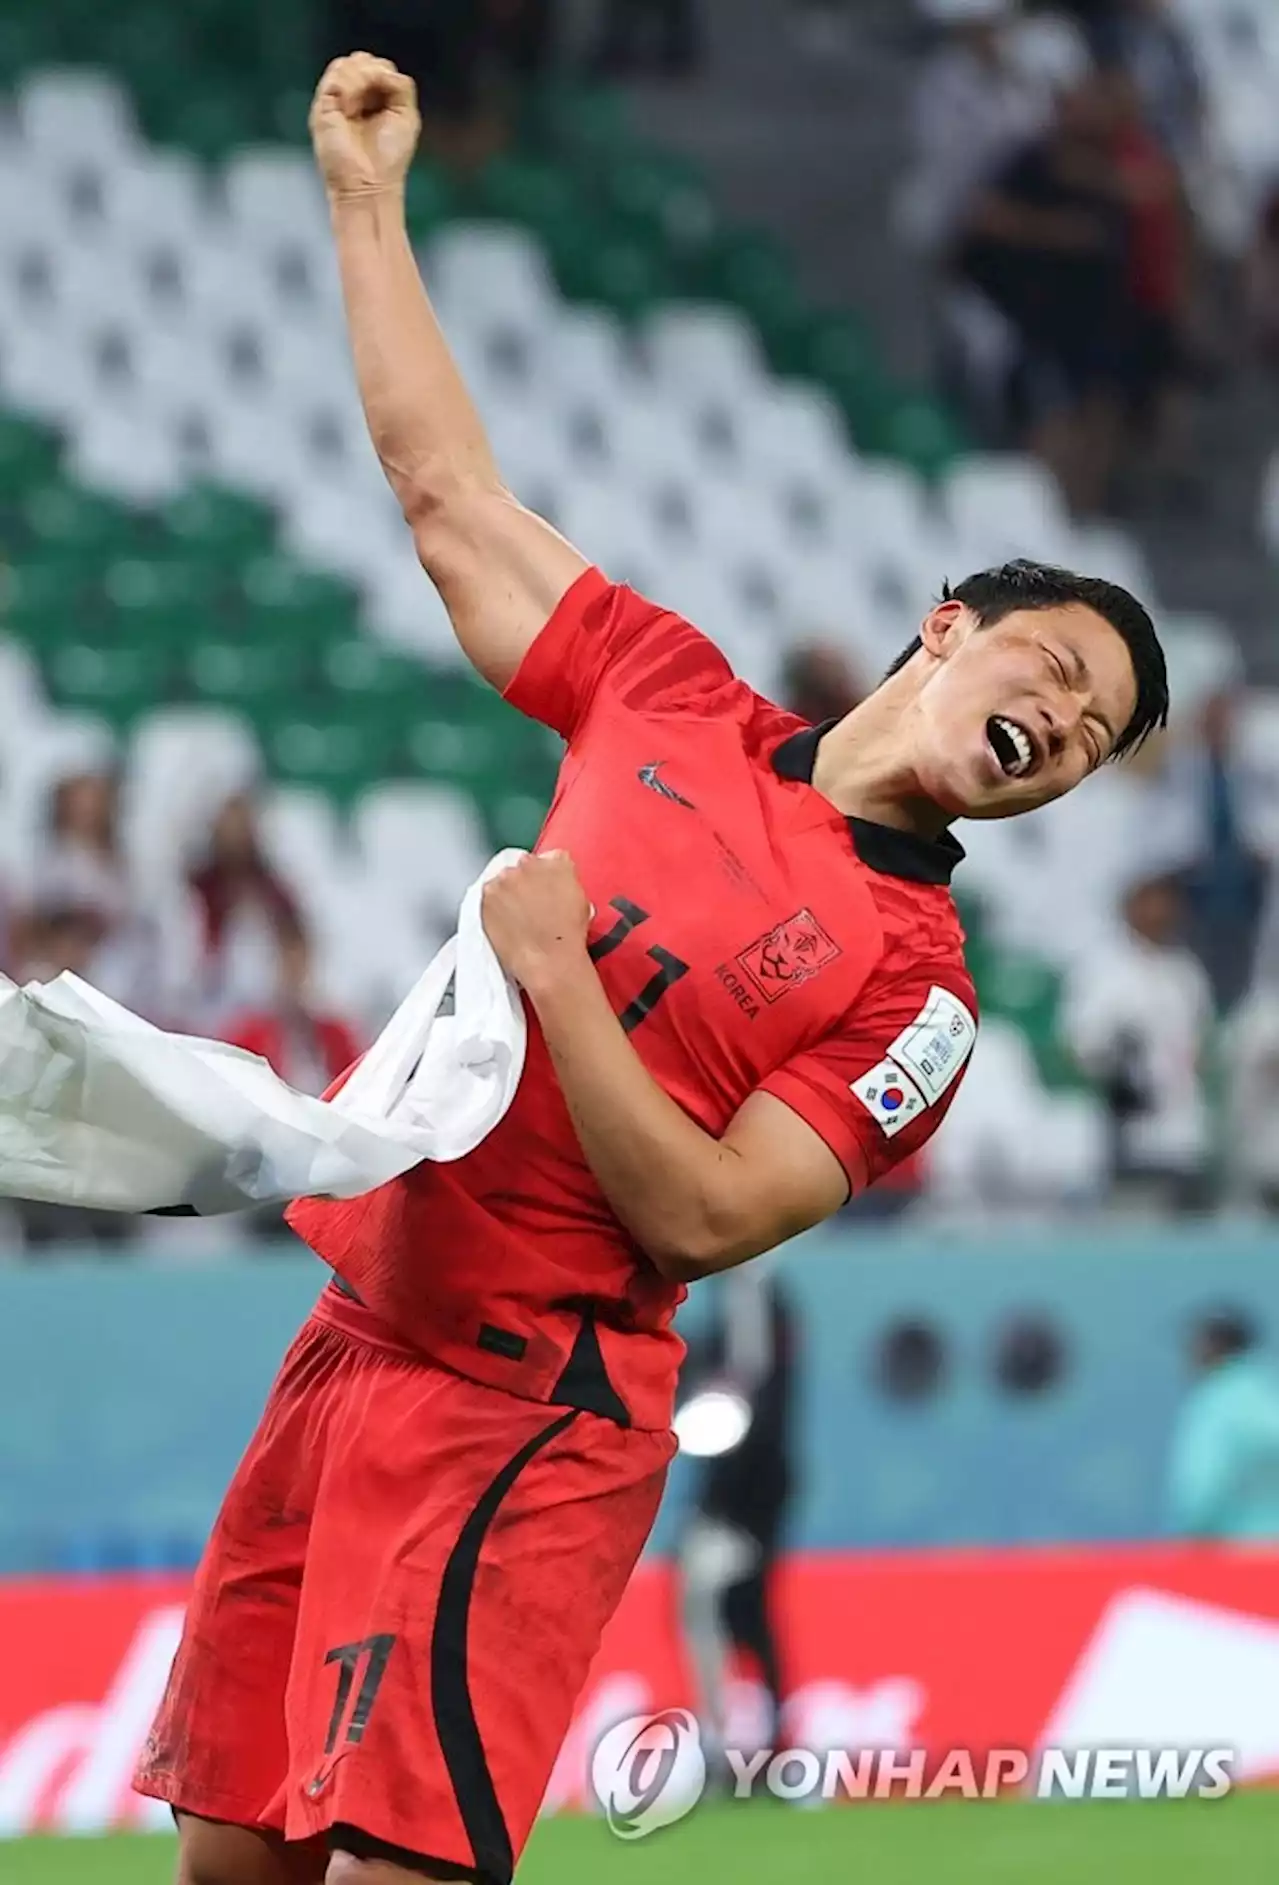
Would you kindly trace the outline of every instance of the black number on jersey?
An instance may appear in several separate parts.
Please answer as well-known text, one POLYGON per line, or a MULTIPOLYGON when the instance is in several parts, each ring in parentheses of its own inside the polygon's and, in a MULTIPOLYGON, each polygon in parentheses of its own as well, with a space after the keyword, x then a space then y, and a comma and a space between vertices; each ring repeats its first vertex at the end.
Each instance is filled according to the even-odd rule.
MULTIPOLYGON (((626 1032, 634 1031, 651 1013, 668 989, 689 972, 689 965, 656 942, 647 948, 646 953, 658 966, 658 970, 619 1014, 620 1023, 626 1032)), ((614 897, 610 906, 618 912, 618 919, 608 932, 589 945, 588 953, 593 962, 598 962, 617 948, 636 927, 650 920, 649 913, 625 897, 614 897)))

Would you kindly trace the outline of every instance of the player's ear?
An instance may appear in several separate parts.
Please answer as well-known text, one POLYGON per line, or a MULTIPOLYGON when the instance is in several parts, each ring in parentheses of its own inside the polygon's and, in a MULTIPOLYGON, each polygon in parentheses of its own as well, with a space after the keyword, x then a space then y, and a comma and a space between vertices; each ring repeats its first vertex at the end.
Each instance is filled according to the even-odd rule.
POLYGON ((967 638, 973 623, 969 611, 963 603, 954 598, 937 604, 923 620, 920 630, 920 639, 924 648, 937 660, 946 660, 967 638))

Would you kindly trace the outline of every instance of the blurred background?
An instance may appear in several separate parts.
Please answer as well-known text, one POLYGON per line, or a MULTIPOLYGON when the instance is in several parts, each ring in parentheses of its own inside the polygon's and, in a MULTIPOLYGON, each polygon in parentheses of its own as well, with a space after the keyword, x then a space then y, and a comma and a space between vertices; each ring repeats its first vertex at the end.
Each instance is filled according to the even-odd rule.
MULTIPOLYGON (((610 571, 696 620, 754 685, 814 719, 846 712, 911 636, 942 582, 1019 553, 1122 581, 1152 606, 1168 650, 1175 710, 1169 734, 1032 821, 969 828, 958 890, 986 1023, 963 1092, 926 1157, 741 1285, 695 1291, 681 1459, 655 1543, 582 1720, 698 1693, 721 1733, 863 1738, 934 1734, 933 1696, 1006 1694, 1008 1712, 946 1715, 951 1732, 1034 1744, 1099 1640, 1118 1636, 1097 1717, 1123 1742, 1166 1719, 1159 1670, 1195 1666, 1208 1713, 1258 1776, 1275 1773, 1277 1014, 1276 10, 1257 0, 279 0, 266 12, 240 0, 10 0, 0 13, 0 969, 21 981, 73 970, 160 1024, 240 1042, 316 1092, 370 1039, 441 939, 486 856, 536 837, 560 751, 464 667, 369 447, 349 366, 328 222, 306 148, 306 104, 327 57, 363 45, 416 76, 427 120, 407 211, 432 295, 515 490, 610 571), (954 1606, 956 1630, 925 1652, 918 1605, 954 1606)), ((0 1831, 146 1821, 126 1786, 190 1567, 280 1353, 322 1278, 274 1217, 179 1225, 0 1202, 0 1831)), ((581 1745, 552 1792, 582 1801, 581 1745)))

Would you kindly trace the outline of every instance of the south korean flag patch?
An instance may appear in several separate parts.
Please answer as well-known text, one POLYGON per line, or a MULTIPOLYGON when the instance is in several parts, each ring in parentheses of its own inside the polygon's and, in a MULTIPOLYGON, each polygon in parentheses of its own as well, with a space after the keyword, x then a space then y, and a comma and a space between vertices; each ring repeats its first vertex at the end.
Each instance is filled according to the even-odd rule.
POLYGON ((911 1078, 889 1059, 885 1060, 851 1085, 851 1091, 869 1111, 886 1137, 892 1137, 902 1130, 926 1108, 926 1098, 911 1078))

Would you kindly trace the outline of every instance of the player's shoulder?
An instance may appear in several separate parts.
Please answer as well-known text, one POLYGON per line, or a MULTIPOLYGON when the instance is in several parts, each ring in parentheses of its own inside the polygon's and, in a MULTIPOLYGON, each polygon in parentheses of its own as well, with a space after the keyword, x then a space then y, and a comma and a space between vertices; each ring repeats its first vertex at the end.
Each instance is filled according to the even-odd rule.
POLYGON ((731 688, 736 694, 741 687, 726 656, 708 634, 677 609, 653 600, 623 583, 610 584, 603 599, 608 611, 613 654, 609 671, 611 690, 624 707, 643 709, 674 706, 695 697, 701 700, 731 688))
POLYGON ((965 936, 958 909, 947 885, 923 884, 870 872, 871 893, 881 919, 883 940, 872 978, 880 995, 892 999, 895 991, 903 1004, 909 1006, 923 991, 941 987, 962 1004, 976 1024, 978 1009, 976 988, 965 956, 965 936))

